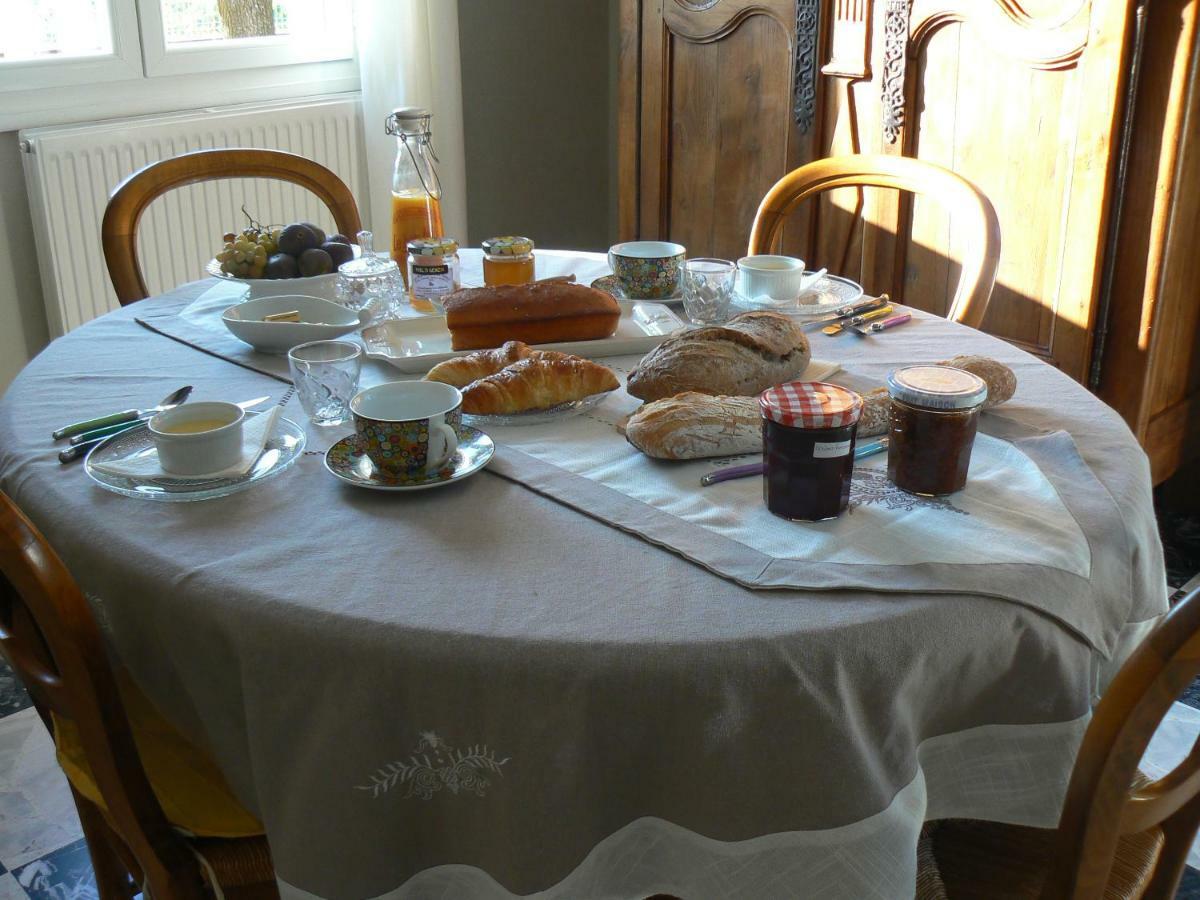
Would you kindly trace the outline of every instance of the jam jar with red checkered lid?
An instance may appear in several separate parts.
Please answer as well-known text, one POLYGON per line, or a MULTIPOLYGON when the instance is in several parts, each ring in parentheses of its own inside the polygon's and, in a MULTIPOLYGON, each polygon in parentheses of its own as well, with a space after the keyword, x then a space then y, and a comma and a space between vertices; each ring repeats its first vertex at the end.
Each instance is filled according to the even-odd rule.
POLYGON ((853 471, 855 438, 863 402, 857 393, 835 385, 821 382, 789 382, 766 390, 759 397, 763 420, 764 470, 764 500, 769 511, 783 518, 795 521, 819 521, 837 517, 847 508, 853 471))

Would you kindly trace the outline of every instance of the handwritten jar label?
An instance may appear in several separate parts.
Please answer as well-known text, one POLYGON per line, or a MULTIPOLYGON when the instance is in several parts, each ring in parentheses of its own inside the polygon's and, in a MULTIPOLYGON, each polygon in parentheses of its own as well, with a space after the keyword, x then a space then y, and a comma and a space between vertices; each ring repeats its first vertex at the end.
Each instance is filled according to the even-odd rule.
POLYGON ((851 440, 844 441, 828 442, 815 442, 813 445, 813 458, 830 458, 846 456, 850 451, 851 440))

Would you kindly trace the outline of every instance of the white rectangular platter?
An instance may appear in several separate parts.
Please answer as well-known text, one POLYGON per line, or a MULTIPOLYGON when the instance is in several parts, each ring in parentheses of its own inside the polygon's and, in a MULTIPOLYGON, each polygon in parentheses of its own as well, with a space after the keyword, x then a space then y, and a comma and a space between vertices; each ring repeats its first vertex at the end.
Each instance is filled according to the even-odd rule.
MULTIPOLYGON (((471 352, 451 350, 451 338, 443 316, 424 316, 388 321, 363 329, 362 337, 368 357, 387 362, 404 372, 414 374, 424 373, 439 362, 471 352)), ((648 352, 670 335, 687 327, 687 323, 668 307, 660 303, 621 301, 622 313, 615 333, 608 338, 537 345, 538 349, 552 350, 590 358, 599 358, 648 352)))

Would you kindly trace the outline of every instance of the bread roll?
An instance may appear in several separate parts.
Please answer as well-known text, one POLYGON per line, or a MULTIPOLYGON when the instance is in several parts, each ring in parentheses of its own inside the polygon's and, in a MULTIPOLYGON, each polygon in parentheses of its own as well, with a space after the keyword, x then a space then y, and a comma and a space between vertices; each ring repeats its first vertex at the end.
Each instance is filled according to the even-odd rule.
POLYGON ((1015 392, 1017 383, 1015 374, 1010 367, 996 360, 987 357, 970 355, 960 355, 939 364, 962 369, 976 375, 986 382, 988 389, 988 395, 983 408, 990 408, 1005 402, 1012 398, 1015 392))
POLYGON ((500 285, 460 290, 447 296, 444 302, 447 328, 451 331, 452 349, 459 350, 498 347, 506 341, 521 341, 532 344, 599 339, 612 335, 616 330, 621 313, 620 305, 611 295, 591 287, 561 282, 544 282, 518 285, 500 285))
POLYGON ((507 366, 498 373, 476 380, 463 389, 463 413, 479 415, 506 415, 546 408, 616 389, 620 383, 611 369, 589 360, 564 354, 537 354, 507 366))
POLYGON ((790 317, 769 311, 753 311, 737 315, 725 325, 700 328, 664 342, 644 357, 628 379, 627 390, 633 396, 646 401, 653 401, 690 391, 713 395, 744 396, 756 395, 766 388, 793 379, 807 367, 810 357, 808 340, 790 317))
POLYGON ((860 395, 864 402, 857 429, 857 438, 871 437, 884 434, 888 431, 890 414, 890 397, 886 387, 881 387, 860 395))
POLYGON ((757 397, 717 396, 694 392, 685 393, 648 403, 630 417, 624 426, 627 441, 645 454, 654 458, 681 460, 762 452, 762 421, 757 397))

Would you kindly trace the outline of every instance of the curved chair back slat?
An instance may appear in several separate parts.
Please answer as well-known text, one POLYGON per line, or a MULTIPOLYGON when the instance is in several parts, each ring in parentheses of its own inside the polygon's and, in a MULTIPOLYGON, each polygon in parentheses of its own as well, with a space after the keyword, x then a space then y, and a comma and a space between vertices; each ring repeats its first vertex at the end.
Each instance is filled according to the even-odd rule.
POLYGON ((1175 701, 1200 673, 1200 592, 1198 588, 1182 599, 1126 661, 1095 708, 1074 767, 1058 828, 1056 860, 1042 893, 1043 900, 1079 900, 1104 896, 1119 837, 1157 826, 1165 832, 1165 844, 1145 897, 1173 897, 1200 819, 1200 746, 1195 747, 1168 775, 1147 785, 1140 784, 1138 766, 1151 739, 1175 701))
MULTIPOLYGON (((0 492, 0 647, 30 692, 47 728, 52 728, 50 713, 71 721, 77 727, 85 754, 114 826, 138 864, 148 885, 158 888, 156 895, 185 898, 208 897, 205 884, 194 854, 170 824, 152 788, 140 760, 122 699, 90 606, 58 555, 10 498, 0 492)), ((94 833, 88 833, 89 849, 98 856, 98 848, 92 846, 94 833)))
POLYGON ((127 178, 114 190, 106 207, 102 225, 102 245, 111 281, 122 306, 146 298, 149 294, 137 259, 136 236, 139 221, 151 202, 170 190, 195 183, 230 178, 266 178, 289 182, 307 189, 317 196, 331 212, 339 232, 353 238, 362 227, 358 209, 351 191, 335 173, 315 161, 293 154, 274 150, 240 148, 195 151, 150 164, 127 178))
POLYGON ((955 225, 967 233, 959 283, 947 314, 948 318, 976 328, 982 323, 994 284, 999 260, 1001 240, 999 222, 990 200, 973 184, 950 170, 918 159, 883 155, 851 155, 817 160, 793 170, 778 181, 766 194, 755 215, 747 255, 771 253, 785 220, 798 204, 818 194, 835 188, 868 186, 893 189, 930 196, 946 206, 955 218, 955 225))

